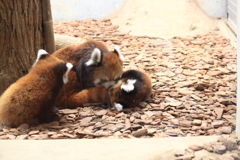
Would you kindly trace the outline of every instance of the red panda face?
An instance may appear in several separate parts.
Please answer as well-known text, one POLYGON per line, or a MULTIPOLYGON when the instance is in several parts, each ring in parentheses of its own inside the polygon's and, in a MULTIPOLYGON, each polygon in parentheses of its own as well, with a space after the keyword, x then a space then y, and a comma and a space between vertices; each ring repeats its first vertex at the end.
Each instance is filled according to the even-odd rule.
POLYGON ((120 77, 122 75, 123 71, 123 64, 122 59, 120 59, 119 55, 113 51, 111 52, 109 52, 109 54, 104 56, 102 61, 102 65, 101 68, 97 69, 94 74, 94 82, 95 84, 99 84, 104 87, 107 88, 108 88, 114 85, 120 77))
MULTIPOLYGON (((92 74, 92 77, 87 81, 91 81, 93 86, 101 86, 107 88, 108 88, 115 84, 117 79, 119 79, 123 72, 123 69, 122 69, 124 57, 121 54, 118 46, 114 46, 114 51, 109 52, 108 50, 101 50, 97 48, 95 48, 92 52, 90 59, 88 59, 85 63, 83 68, 83 66, 79 67, 77 72, 81 71, 84 67, 86 69, 84 70, 89 70, 88 74, 92 74), (91 69, 92 73, 89 73, 91 69)), ((80 78, 85 75, 81 75, 79 74, 80 78)))
POLYGON ((145 73, 141 71, 137 70, 128 70, 122 74, 121 78, 118 82, 118 83, 113 86, 109 89, 109 96, 110 100, 109 101, 111 106, 119 111, 120 111, 125 107, 133 107, 141 102, 146 100, 150 97, 152 89, 151 90, 152 87, 151 78, 145 73))

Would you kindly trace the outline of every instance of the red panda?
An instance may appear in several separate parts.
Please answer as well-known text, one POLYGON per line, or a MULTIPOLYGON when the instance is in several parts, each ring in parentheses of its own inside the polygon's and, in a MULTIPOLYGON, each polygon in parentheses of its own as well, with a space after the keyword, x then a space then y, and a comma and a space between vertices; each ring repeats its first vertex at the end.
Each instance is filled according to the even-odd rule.
POLYGON ((109 51, 105 44, 101 42, 91 40, 76 46, 68 46, 61 49, 53 53, 53 55, 66 62, 72 63, 75 69, 69 73, 69 83, 65 85, 63 89, 61 90, 56 102, 56 105, 59 109, 64 108, 74 108, 82 106, 85 103, 93 103, 97 102, 108 103, 108 88, 116 83, 116 80, 119 78, 123 71, 122 68, 124 57, 120 52, 119 47, 115 45, 113 51, 109 51))
POLYGON ((122 74, 121 79, 113 86, 109 89, 109 102, 111 106, 119 111, 120 111, 125 107, 133 107, 146 100, 150 97, 152 89, 152 84, 150 76, 148 75, 144 72, 137 70, 128 70, 122 74))
POLYGON ((37 118, 39 123, 44 123, 52 121, 56 116, 57 109, 54 105, 58 94, 63 85, 68 82, 68 73, 71 69, 73 65, 70 63, 66 63, 53 56, 49 54, 44 50, 39 50, 38 53, 37 58, 32 67, 30 68, 29 73, 19 79, 14 83, 7 88, 5 92, 1 95, 0 100, 0 123, 4 125, 14 126, 14 127, 18 126, 23 123, 28 123, 37 118))

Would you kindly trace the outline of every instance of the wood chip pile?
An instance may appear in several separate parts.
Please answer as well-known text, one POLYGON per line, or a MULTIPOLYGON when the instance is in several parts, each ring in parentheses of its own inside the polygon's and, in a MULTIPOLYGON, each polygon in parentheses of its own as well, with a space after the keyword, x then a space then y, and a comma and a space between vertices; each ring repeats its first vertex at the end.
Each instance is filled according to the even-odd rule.
POLYGON ((121 112, 109 110, 105 105, 86 105, 86 107, 74 109, 63 109, 59 111, 60 121, 53 122, 36 126, 30 126, 27 124, 23 124, 17 128, 11 128, 4 126, 0 126, 0 139, 60 139, 99 138, 127 138, 176 137, 207 135, 221 135, 230 134, 235 130, 236 124, 236 80, 237 74, 236 49, 231 45, 229 40, 215 33, 211 33, 204 35, 197 35, 193 37, 176 37, 169 39, 165 39, 150 37, 139 37, 119 32, 116 26, 112 25, 110 19, 104 19, 100 20, 93 20, 58 22, 54 22, 54 33, 67 35, 84 39, 92 39, 105 42, 111 50, 114 44, 119 44, 122 53, 125 57, 124 70, 133 69, 140 69, 145 71, 152 77, 153 85, 153 91, 151 99, 143 103, 139 106, 132 106, 133 108, 125 109, 121 112))

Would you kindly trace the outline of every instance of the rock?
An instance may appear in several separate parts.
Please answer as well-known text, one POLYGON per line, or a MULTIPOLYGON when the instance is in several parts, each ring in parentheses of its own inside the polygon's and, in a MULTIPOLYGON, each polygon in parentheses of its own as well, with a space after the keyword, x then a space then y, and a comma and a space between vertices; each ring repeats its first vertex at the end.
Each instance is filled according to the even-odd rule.
POLYGON ((10 138, 6 135, 2 135, 1 137, 0 135, 0 139, 6 139, 10 138))
POLYGON ((78 130, 76 130, 76 133, 80 135, 88 135, 96 137, 106 137, 111 135, 112 134, 108 131, 104 131, 100 130, 95 133, 90 133, 78 130))
POLYGON ((213 152, 219 154, 224 154, 226 151, 226 147, 224 145, 216 144, 217 145, 213 145, 213 152))
POLYGON ((227 140, 223 140, 223 145, 226 147, 227 151, 237 150, 238 148, 236 140, 226 139, 227 140))
POLYGON ((181 135, 182 135, 182 133, 180 129, 167 129, 166 131, 166 135, 175 137, 181 135))
POLYGON ((224 127, 223 127, 219 130, 223 133, 226 134, 230 134, 232 131, 232 127, 230 126, 226 126, 224 127))
POLYGON ((202 124, 202 120, 196 119, 194 120, 193 120, 192 124, 195 125, 201 125, 202 124))
POLYGON ((20 131, 24 131, 28 129, 29 128, 29 124, 25 123, 21 124, 17 129, 20 131))
POLYGON ((209 71, 208 70, 207 75, 211 76, 215 77, 213 76, 218 76, 224 74, 224 72, 222 71, 209 71))
POLYGON ((228 69, 224 68, 214 68, 217 70, 221 71, 226 74, 228 74, 230 71, 228 69))
POLYGON ((206 121, 202 121, 201 128, 204 129, 208 129, 209 127, 208 126, 208 122, 206 121))
POLYGON ((209 85, 207 84, 201 83, 197 83, 199 84, 195 84, 194 87, 196 90, 203 91, 209 87, 209 85))
POLYGON ((223 154, 221 158, 225 160, 239 160, 240 158, 239 159, 240 156, 236 153, 226 153, 224 154, 223 154))
POLYGON ((95 111, 94 114, 98 116, 101 116, 107 114, 108 111, 106 110, 102 110, 98 111, 95 111))
POLYGON ((133 124, 131 128, 134 130, 140 129, 142 126, 138 124, 133 124))
POLYGON ((223 108, 221 108, 217 107, 219 108, 214 108, 214 112, 217 114, 217 118, 215 119, 219 119, 218 120, 222 118, 223 110, 223 108))
POLYGON ((224 121, 222 120, 214 120, 212 123, 213 127, 218 127, 224 124, 224 121))
POLYGON ((131 115, 136 118, 141 118, 141 114, 139 112, 135 112, 131 115))
POLYGON ((124 128, 125 125, 121 123, 119 123, 113 126, 108 128, 110 131, 115 132, 121 130, 123 128, 124 128))
POLYGON ((175 101, 173 102, 165 103, 166 106, 176 106, 174 107, 179 106, 183 103, 179 101, 175 101))
POLYGON ((188 148, 194 151, 198 151, 203 149, 203 146, 195 145, 193 145, 188 148))
POLYGON ((58 133, 56 132, 48 132, 47 134, 50 136, 55 135, 58 133))
POLYGON ((148 134, 153 134, 158 130, 155 128, 151 128, 147 129, 148 134))
POLYGON ((132 135, 135 137, 140 137, 148 134, 148 130, 146 129, 140 129, 138 130, 133 132, 132 135))
POLYGON ((27 139, 28 135, 26 134, 24 135, 20 135, 16 137, 16 140, 22 140, 27 139))
POLYGON ((177 149, 174 153, 174 154, 176 157, 183 156, 187 153, 186 152, 185 149, 177 149))
POLYGON ((185 154, 187 155, 180 156, 174 159, 177 160, 192 160, 195 156, 192 154, 185 154))
POLYGON ((178 127, 179 123, 179 121, 176 117, 175 119, 171 119, 171 123, 174 125, 177 125, 178 127))
POLYGON ((65 136, 62 134, 55 134, 51 136, 51 138, 56 139, 61 139, 65 136))
POLYGON ((78 113, 78 110, 76 109, 62 109, 58 111, 60 112, 58 113, 67 114, 73 114, 78 113))
POLYGON ((68 134, 70 133, 62 133, 63 135, 69 138, 76 138, 76 135, 68 134))
POLYGON ((131 119, 129 119, 131 123, 135 121, 135 119, 132 115, 130 118, 131 119))
POLYGON ((186 95, 190 95, 194 92, 186 89, 179 89, 177 91, 181 94, 186 95))
POLYGON ((122 112, 118 114, 114 117, 116 118, 125 117, 125 114, 122 112))
POLYGON ((125 130, 130 129, 131 128, 131 124, 129 119, 125 119, 125 130))
POLYGON ((213 146, 210 144, 205 143, 203 146, 204 149, 210 152, 213 152, 214 150, 213 146))
POLYGON ((88 126, 90 122, 92 119, 92 117, 85 117, 87 118, 83 118, 80 122, 80 126, 88 126))
POLYGON ((29 135, 38 134, 39 132, 39 130, 34 130, 32 131, 31 131, 27 134, 29 135))
POLYGON ((13 140, 17 139, 16 138, 16 136, 14 135, 7 134, 8 139, 13 140))
POLYGON ((153 117, 151 116, 155 115, 155 112, 149 111, 145 112, 145 114, 149 117, 153 117))
POLYGON ((181 120, 183 121, 180 121, 180 125, 184 127, 191 127, 192 123, 192 121, 185 120, 181 120))

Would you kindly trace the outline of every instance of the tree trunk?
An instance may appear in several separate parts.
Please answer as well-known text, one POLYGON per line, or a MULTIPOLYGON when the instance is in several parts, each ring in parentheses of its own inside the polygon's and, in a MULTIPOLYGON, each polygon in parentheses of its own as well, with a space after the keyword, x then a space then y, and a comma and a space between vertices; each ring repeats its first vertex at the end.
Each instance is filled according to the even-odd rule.
POLYGON ((0 0, 0 94, 11 84, 17 80, 17 79, 26 74, 33 63, 36 57, 37 51, 40 49, 45 49, 51 53, 54 51, 54 41, 52 25, 50 5, 50 0, 0 0), (50 38, 53 42, 47 47, 46 43, 50 38), (49 15, 51 16, 46 16, 45 12, 49 15), (44 33, 48 31, 48 35, 44 33), (43 22, 47 21, 47 23, 43 22))

